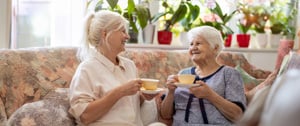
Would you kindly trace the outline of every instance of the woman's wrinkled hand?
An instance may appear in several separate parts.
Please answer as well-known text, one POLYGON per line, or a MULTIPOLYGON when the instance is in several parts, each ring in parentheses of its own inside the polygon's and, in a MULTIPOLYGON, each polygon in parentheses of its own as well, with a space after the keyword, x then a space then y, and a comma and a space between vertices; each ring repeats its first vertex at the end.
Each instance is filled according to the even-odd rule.
POLYGON ((205 83, 202 81, 196 81, 196 84, 200 84, 200 86, 191 87, 190 89, 189 89, 191 93, 195 95, 195 97, 200 98, 204 98, 206 99, 213 94, 213 90, 205 83))
POLYGON ((178 82, 178 76, 176 75, 169 75, 166 83, 166 86, 169 90, 169 92, 174 92, 177 87, 177 86, 174 84, 178 82))
POLYGON ((137 94, 136 93, 141 90, 140 89, 142 86, 142 81, 139 79, 133 79, 135 80, 131 80, 124 84, 119 87, 121 92, 119 93, 121 93, 125 96, 137 94))

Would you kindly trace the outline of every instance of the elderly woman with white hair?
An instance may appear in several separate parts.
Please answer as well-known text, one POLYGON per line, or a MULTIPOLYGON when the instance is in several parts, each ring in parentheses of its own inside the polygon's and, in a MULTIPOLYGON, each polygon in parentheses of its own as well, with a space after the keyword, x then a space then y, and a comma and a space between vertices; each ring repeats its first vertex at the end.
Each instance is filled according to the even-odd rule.
POLYGON ((223 40, 219 31, 213 27, 207 26, 202 26, 191 29, 188 33, 188 37, 190 41, 189 53, 190 59, 194 62, 195 66, 183 69, 178 74, 192 74, 197 76, 193 82, 199 86, 192 86, 189 88, 177 86, 178 80, 178 75, 170 75, 167 80, 166 84, 169 91, 162 97, 163 99, 161 106, 161 116, 165 119, 173 119, 173 126, 180 126, 187 125, 191 126, 208 125, 233 125, 242 115, 246 105, 246 99, 244 91, 243 82, 241 76, 238 71, 231 67, 221 65, 217 63, 216 58, 220 52, 224 48, 223 44, 223 40))

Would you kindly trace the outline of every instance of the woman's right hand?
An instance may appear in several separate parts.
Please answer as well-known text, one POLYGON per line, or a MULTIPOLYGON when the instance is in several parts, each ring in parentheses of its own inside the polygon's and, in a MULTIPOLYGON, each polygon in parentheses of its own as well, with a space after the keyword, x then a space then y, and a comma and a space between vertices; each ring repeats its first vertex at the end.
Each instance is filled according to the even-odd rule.
POLYGON ((123 96, 127 96, 136 94, 138 92, 142 86, 142 81, 139 79, 133 79, 135 80, 131 80, 124 84, 119 87, 119 90, 122 95, 123 93, 123 96))
POLYGON ((178 76, 176 75, 169 75, 167 80, 166 85, 169 90, 169 92, 174 92, 177 87, 177 86, 174 84, 178 82, 178 76))

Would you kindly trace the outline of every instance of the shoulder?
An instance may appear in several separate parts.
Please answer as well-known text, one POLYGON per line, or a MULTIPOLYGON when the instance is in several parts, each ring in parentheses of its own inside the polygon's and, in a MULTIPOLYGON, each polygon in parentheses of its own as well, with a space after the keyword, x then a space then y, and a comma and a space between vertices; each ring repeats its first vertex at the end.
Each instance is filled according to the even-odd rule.
POLYGON ((239 74, 239 73, 235 68, 228 66, 224 66, 223 69, 224 73, 227 74, 239 74))

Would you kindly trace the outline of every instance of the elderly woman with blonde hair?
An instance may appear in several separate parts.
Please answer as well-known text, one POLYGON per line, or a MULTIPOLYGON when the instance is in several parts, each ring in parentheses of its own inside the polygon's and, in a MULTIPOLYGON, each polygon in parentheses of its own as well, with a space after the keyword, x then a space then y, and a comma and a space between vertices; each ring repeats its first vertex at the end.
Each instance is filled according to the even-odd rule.
MULTIPOLYGON (((85 31, 82 43, 83 44, 79 51, 79 57, 82 61, 77 68, 70 85, 70 108, 69 112, 76 118, 78 125, 99 126, 140 126, 147 125, 155 121, 156 114, 154 113, 148 114, 147 118, 154 117, 152 121, 148 119, 146 123, 143 119, 142 113, 147 113, 142 111, 143 105, 149 102, 144 101, 153 99, 156 95, 143 94, 140 90, 142 81, 137 76, 137 69, 133 61, 119 55, 123 51, 125 50, 125 43, 130 37, 127 32, 128 21, 118 13, 110 11, 101 10, 97 12, 87 15, 85 26, 85 31)), ((153 103, 154 107, 156 105, 154 101, 153 103)))

